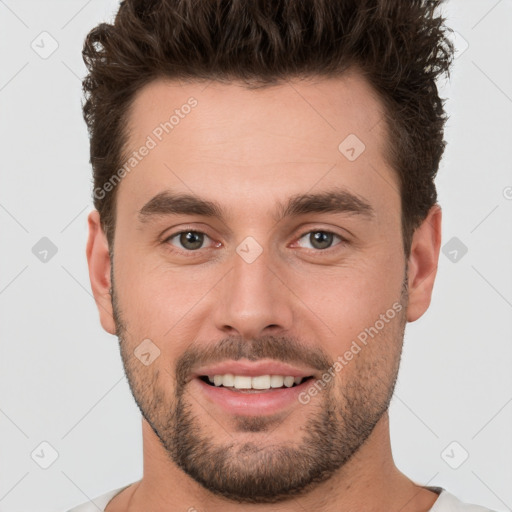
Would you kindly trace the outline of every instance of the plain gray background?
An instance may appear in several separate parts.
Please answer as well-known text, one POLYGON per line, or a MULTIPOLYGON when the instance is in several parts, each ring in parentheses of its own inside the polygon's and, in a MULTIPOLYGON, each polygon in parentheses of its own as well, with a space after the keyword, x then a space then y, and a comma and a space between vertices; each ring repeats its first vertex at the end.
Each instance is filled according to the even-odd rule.
MULTIPOLYGON (((85 34, 99 22, 111 20, 117 1, 48 1, 0 0, 1 67, 0 80, 1 177, 0 214, 2 241, 0 256, 0 309, 1 313, 0 378, 0 512, 58 512, 138 479, 143 475, 140 415, 129 390, 118 351, 117 339, 102 330, 91 294, 85 256, 87 214, 92 209, 87 130, 81 116, 81 80, 86 72, 80 55, 85 34)), ((447 147, 437 181, 443 213, 443 248, 431 308, 419 321, 408 325, 400 375, 390 412, 393 454, 399 469, 420 484, 442 486, 465 501, 482 504, 499 511, 512 511, 512 196, 512 0, 451 0, 443 8, 456 35, 457 55, 450 82, 440 84, 450 117, 446 130, 447 147)))

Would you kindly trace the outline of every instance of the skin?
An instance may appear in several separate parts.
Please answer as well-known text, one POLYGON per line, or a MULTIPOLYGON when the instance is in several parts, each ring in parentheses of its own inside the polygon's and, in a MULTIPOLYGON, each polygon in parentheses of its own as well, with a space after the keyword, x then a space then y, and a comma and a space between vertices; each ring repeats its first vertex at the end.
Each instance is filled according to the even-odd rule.
POLYGON ((247 90, 241 84, 154 82, 139 91, 130 114, 129 150, 139 148, 156 127, 193 95, 199 104, 118 184, 113 266, 97 210, 90 213, 87 255, 91 284, 104 330, 120 338, 121 353, 132 391, 143 414, 144 477, 111 500, 106 511, 300 511, 428 511, 439 496, 408 479, 394 464, 390 447, 388 408, 399 365, 405 324, 420 319, 430 304, 441 243, 441 209, 436 204, 414 234, 409 258, 403 253, 399 178, 383 157, 386 135, 381 103, 363 77, 352 71, 340 78, 294 81, 263 90, 247 90), (233 417, 205 398, 192 381, 179 385, 175 369, 191 369, 181 363, 193 347, 204 364, 222 342, 231 341, 227 354, 242 348, 246 354, 278 359, 287 347, 296 347, 304 367, 310 367, 314 354, 331 363, 350 348, 352 341, 397 302, 403 309, 307 404, 297 403, 274 416, 233 417), (340 186, 368 202, 376 213, 372 218, 344 213, 313 213, 274 221, 277 204, 296 194, 327 191, 340 186), (321 479, 251 503, 217 487, 236 489, 236 478, 248 478, 267 468, 276 486, 286 478, 302 477, 309 469, 275 454, 308 454, 329 466, 321 479), (218 202, 225 211, 225 221, 198 215, 160 216, 142 224, 137 213, 152 197, 168 188, 218 202), (214 482, 207 457, 199 451, 197 457, 212 485, 210 489, 176 464, 176 416, 184 417, 177 404, 189 406, 183 438, 228 454, 221 477, 214 482), (202 247, 194 252, 168 237, 183 228, 206 233, 202 247), (365 143, 365 151, 351 162, 337 148, 351 132, 365 143), (147 337, 158 346, 161 355, 146 367, 132 353, 147 337), (249 235, 264 249, 250 265, 234 250, 249 235), (344 245, 335 236, 329 249, 314 248, 309 233, 329 231, 348 239, 344 245), (327 415, 331 423, 327 432, 321 430, 327 415), (315 424, 320 437, 311 436, 315 424), (192 439, 190 426, 197 429, 192 439))

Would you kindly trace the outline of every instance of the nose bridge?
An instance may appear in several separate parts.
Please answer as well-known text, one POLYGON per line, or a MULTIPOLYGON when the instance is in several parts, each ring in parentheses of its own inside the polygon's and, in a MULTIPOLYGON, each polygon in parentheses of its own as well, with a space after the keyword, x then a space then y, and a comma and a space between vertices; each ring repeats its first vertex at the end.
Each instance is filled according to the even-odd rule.
POLYGON ((226 332, 235 330, 238 334, 248 338, 261 335, 266 328, 273 327, 288 330, 292 324, 292 313, 288 290, 271 269, 277 265, 272 265, 270 253, 249 237, 238 246, 232 258, 232 270, 221 283, 219 302, 216 308, 216 323, 218 328, 226 332))

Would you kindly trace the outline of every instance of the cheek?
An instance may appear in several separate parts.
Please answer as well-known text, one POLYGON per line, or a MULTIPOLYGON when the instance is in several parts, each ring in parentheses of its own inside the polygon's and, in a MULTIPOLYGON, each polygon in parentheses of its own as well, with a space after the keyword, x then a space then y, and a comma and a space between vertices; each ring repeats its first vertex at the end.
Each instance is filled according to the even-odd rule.
MULTIPOLYGON (((190 266, 178 269, 170 269, 167 265, 160 263, 151 265, 147 262, 133 267, 137 270, 123 277, 119 293, 124 318, 128 320, 130 344, 134 346, 141 340, 150 338, 158 347, 162 356, 155 362, 171 361, 183 353, 197 336, 198 331, 211 316, 205 312, 205 307, 215 307, 215 301, 211 301, 209 294, 218 280, 219 272, 212 267, 201 271, 196 267, 190 266)), ((126 265, 125 270, 131 267, 126 265)))
POLYGON ((382 308, 376 309, 374 313, 361 315, 357 319, 358 324, 351 323, 348 317, 346 324, 339 323, 339 335, 337 340, 330 343, 328 350, 333 361, 337 363, 335 368, 338 398, 343 402, 343 397, 352 393, 364 398, 370 402, 378 401, 378 397, 385 398, 398 371, 403 341, 403 331, 406 309, 398 300, 382 308))
POLYGON ((385 336, 393 330, 396 332, 401 318, 400 311, 406 308, 400 304, 403 279, 405 270, 395 259, 391 258, 374 265, 362 265, 333 272, 328 275, 318 276, 316 280, 310 276, 304 286, 302 293, 306 303, 330 329, 329 352, 335 357, 349 350, 353 341, 358 340, 372 339, 368 332, 376 336, 385 336))
POLYGON ((346 314, 355 319, 359 317, 364 318, 367 313, 381 313, 380 309, 389 305, 399 298, 405 268, 398 268, 396 262, 388 265, 373 266, 362 264, 357 267, 343 268, 316 276, 312 274, 307 277, 307 283, 304 289, 304 296, 327 311, 346 314))

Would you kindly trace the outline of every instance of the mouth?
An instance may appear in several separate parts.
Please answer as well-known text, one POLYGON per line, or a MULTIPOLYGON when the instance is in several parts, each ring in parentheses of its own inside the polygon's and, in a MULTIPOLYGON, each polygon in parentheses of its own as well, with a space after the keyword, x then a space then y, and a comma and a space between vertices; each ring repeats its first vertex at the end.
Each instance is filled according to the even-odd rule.
POLYGON ((274 392, 283 389, 295 388, 306 382, 312 380, 314 376, 299 377, 276 375, 267 375, 253 376, 226 374, 222 375, 218 374, 209 376, 205 375, 197 377, 203 382, 212 387, 226 388, 234 392, 249 393, 257 393, 274 392))
POLYGON ((260 375, 254 376, 226 374, 196 376, 190 383, 192 393, 202 395, 214 410, 219 408, 222 415, 254 416, 265 416, 279 413, 302 405, 300 395, 306 391, 314 380, 314 376, 299 377, 276 375, 260 375))

